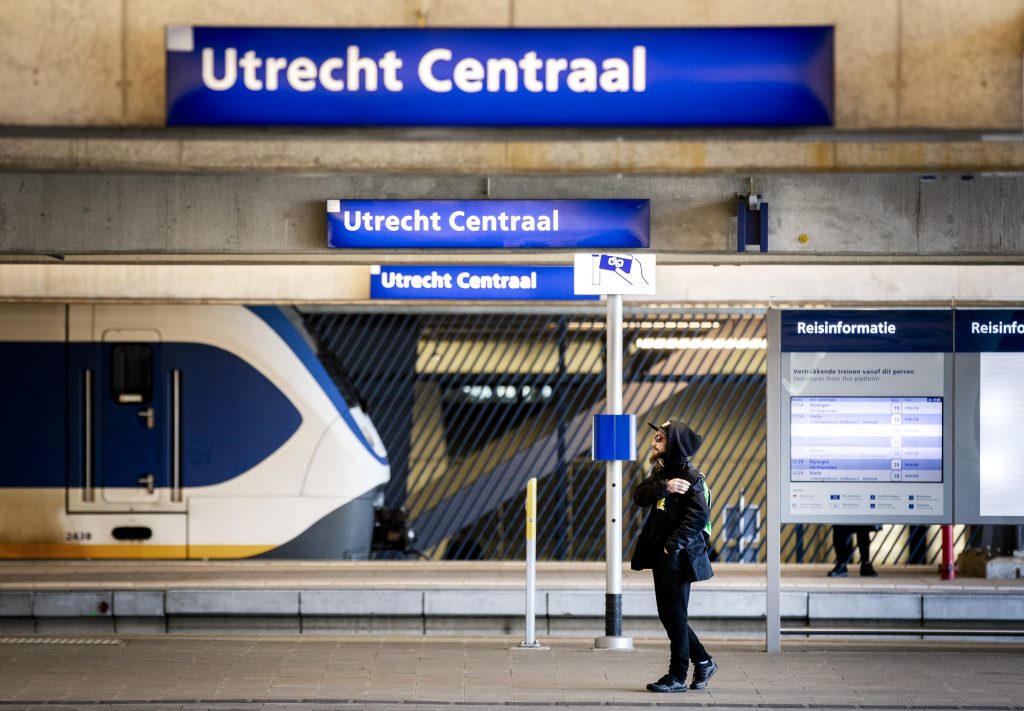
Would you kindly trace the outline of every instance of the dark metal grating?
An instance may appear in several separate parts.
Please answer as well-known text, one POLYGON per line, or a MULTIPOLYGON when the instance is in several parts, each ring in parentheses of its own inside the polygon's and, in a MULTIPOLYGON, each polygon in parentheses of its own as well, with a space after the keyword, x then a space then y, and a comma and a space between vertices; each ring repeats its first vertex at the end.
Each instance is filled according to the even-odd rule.
MULTIPOLYGON (((385 492, 385 505, 408 509, 422 553, 429 558, 515 560, 525 557, 523 495, 528 478, 539 477, 538 557, 549 560, 595 561, 604 559, 604 466, 589 459, 591 416, 605 408, 605 313, 603 307, 549 308, 417 308, 413 310, 373 307, 317 311, 305 315, 310 330, 348 374, 388 448, 393 477, 385 492)), ((629 487, 646 473, 647 421, 684 418, 706 439, 694 462, 709 476, 716 553, 722 561, 764 561, 764 537, 755 527, 765 520, 765 327, 763 311, 755 309, 704 310, 627 306, 624 311, 623 410, 636 414, 641 459, 624 467, 624 547, 628 554, 644 514, 628 501, 629 487), (756 511, 727 527, 723 511, 739 511, 740 502, 756 511)), ((873 557, 879 564, 936 563, 941 552, 939 526, 886 526, 874 536, 873 557)), ((831 532, 828 525, 785 525, 782 534, 783 562, 827 562, 833 559, 831 532)), ((957 526, 957 550, 967 545, 967 529, 957 526)))

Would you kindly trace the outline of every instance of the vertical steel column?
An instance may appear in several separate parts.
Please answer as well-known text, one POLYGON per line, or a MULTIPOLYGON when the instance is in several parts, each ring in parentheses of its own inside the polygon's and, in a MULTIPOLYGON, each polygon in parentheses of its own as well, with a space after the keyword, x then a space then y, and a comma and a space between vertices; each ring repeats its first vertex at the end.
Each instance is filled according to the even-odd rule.
POLYGON ((525 638, 519 647, 536 649, 542 646, 536 641, 535 628, 536 572, 536 527, 537 505, 537 477, 528 480, 526 498, 526 523, 525 527, 526 545, 526 581, 525 638))
POLYGON ((767 564, 766 587, 766 653, 776 653, 781 651, 781 486, 781 459, 780 455, 781 421, 781 319, 778 309, 769 309, 766 315, 767 334, 766 393, 767 470, 766 519, 764 523, 767 564))
MULTIPOLYGON (((606 587, 605 636, 595 640, 595 647, 601 649, 632 649, 632 639, 621 636, 622 530, 622 461, 614 460, 606 463, 606 587)), ((622 415, 622 296, 618 294, 607 295, 606 351, 607 369, 606 410, 608 414, 622 415)))
MULTIPOLYGON (((557 408, 557 434, 558 456, 555 477, 556 482, 552 488, 554 492, 555 510, 552 517, 555 528, 553 558, 561 561, 566 559, 568 530, 568 504, 569 498, 567 452, 566 444, 568 424, 568 415, 565 408, 557 408)), ((557 374, 560 382, 566 382, 567 368, 566 362, 567 348, 567 319, 565 315, 560 315, 557 322, 558 364, 557 374)))

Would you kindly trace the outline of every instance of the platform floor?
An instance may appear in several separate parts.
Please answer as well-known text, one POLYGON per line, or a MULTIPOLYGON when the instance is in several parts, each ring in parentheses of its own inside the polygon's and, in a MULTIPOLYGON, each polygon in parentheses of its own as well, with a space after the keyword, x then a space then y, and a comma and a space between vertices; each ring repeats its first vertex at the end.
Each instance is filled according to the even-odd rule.
POLYGON ((665 695, 646 692, 645 685, 665 672, 668 645, 662 640, 638 640, 635 651, 596 651, 589 640, 548 639, 548 650, 515 650, 515 638, 343 637, 334 638, 274 637, 195 638, 162 636, 150 637, 70 639, 11 638, 0 640, 0 710, 29 709, 35 711, 208 709, 215 711, 310 709, 450 709, 640 708, 667 706, 728 711, 741 709, 920 710, 952 709, 1002 711, 1024 708, 1024 654, 1020 647, 926 642, 786 642, 781 653, 768 655, 751 643, 713 642, 708 645, 720 668, 707 690, 665 695))
MULTIPOLYGON (((0 562, 0 635, 38 634, 63 635, 100 634, 279 634, 344 635, 348 634, 503 635, 525 633, 525 565, 521 563, 395 561, 383 562, 327 562, 237 561, 226 562, 104 561, 8 562, 0 562)), ((941 579, 931 568, 882 568, 878 577, 860 578, 855 567, 849 578, 827 578, 828 565, 785 566, 780 600, 784 632, 791 635, 832 635, 845 628, 847 636, 924 634, 956 639, 983 635, 987 641, 1014 641, 1024 648, 1024 580, 941 579)), ((536 637, 592 637, 604 633, 606 570, 603 564, 545 562, 537 566, 536 637)), ((764 565, 718 564, 714 579, 695 585, 690 607, 691 625, 701 633, 723 638, 764 637, 767 605, 764 565)), ((640 637, 661 634, 649 571, 622 573, 623 634, 640 637)))

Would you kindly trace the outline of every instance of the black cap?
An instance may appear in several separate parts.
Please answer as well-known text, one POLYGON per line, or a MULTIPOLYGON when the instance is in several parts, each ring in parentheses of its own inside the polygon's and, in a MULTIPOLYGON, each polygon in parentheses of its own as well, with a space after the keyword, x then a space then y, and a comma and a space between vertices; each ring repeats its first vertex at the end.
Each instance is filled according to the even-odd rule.
POLYGON ((650 422, 648 422, 649 427, 654 430, 659 432, 664 435, 668 436, 668 428, 670 424, 670 421, 669 421, 660 426, 654 424, 650 422))

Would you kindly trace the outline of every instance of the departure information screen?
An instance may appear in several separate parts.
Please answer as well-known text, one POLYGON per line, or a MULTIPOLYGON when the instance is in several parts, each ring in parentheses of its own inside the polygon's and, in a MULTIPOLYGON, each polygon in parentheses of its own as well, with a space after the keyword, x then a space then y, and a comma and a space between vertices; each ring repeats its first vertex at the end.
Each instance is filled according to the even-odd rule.
POLYGON ((941 483, 943 475, 943 397, 864 397, 841 396, 837 397, 791 397, 790 482, 890 482, 941 483))

